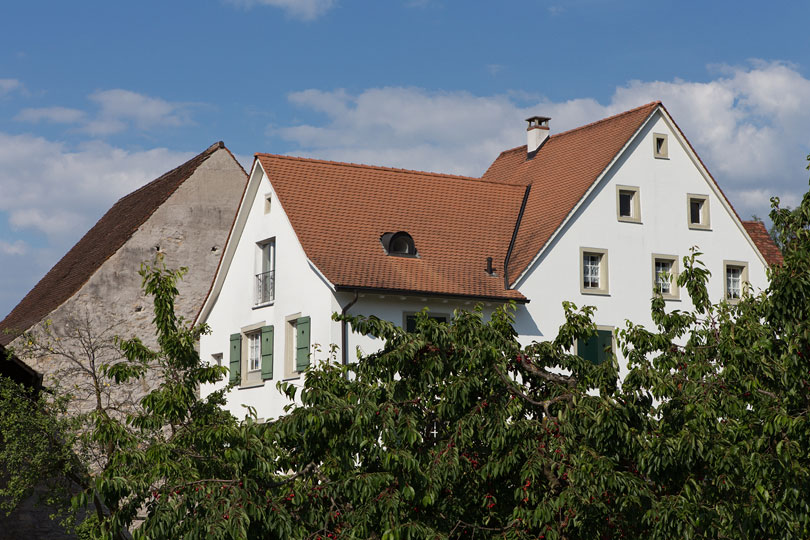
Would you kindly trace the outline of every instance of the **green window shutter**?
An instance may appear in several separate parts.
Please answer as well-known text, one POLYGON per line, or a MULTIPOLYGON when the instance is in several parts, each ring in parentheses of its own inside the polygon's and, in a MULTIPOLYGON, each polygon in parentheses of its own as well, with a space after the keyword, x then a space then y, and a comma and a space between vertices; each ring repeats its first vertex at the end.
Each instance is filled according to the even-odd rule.
POLYGON ((310 317, 306 316, 297 319, 296 323, 297 339, 296 362, 296 371, 303 372, 309 367, 310 339, 310 317))
POLYGON ((232 382, 241 382, 241 333, 237 333, 230 336, 230 370, 229 381, 232 382))
POLYGON ((598 342, 599 360, 599 364, 607 360, 608 356, 612 351, 612 331, 606 330, 598 330, 596 338, 598 342))
POLYGON ((608 330, 597 330, 597 335, 586 340, 580 339, 577 342, 577 354, 582 358, 595 364, 600 364, 606 360, 608 351, 612 351, 612 331, 608 330))
POLYGON ((272 379, 273 377, 273 359, 274 337, 274 330, 273 326, 264 326, 261 330, 261 375, 263 380, 272 379))

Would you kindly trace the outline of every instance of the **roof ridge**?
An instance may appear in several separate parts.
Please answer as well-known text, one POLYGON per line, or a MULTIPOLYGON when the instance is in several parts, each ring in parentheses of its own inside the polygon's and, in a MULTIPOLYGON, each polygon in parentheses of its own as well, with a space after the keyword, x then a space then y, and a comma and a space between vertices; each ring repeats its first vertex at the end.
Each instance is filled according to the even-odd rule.
POLYGON ((661 106, 662 104, 661 100, 657 100, 640 106, 594 121, 587 124, 558 133, 550 135, 549 139, 558 137, 593 127, 606 122, 614 120, 619 118, 639 111, 645 108, 649 108, 653 106, 661 106))
POLYGON ((340 166, 384 171, 435 177, 447 179, 482 182, 503 185, 507 185, 522 186, 522 184, 514 183, 499 182, 479 177, 468 176, 417 170, 349 162, 345 162, 304 157, 265 153, 256 153, 255 157, 279 158, 281 159, 340 166))
MULTIPOLYGON (((608 121, 614 120, 618 118, 638 111, 647 107, 650 107, 654 105, 663 105, 661 101, 657 100, 622 112, 617 113, 611 116, 600 119, 581 126, 576 127, 562 132, 549 135, 549 139, 558 137, 563 135, 567 135, 577 131, 589 128, 608 121)), ((528 146, 524 144, 516 147, 500 151, 499 156, 519 151, 523 151, 528 146)))

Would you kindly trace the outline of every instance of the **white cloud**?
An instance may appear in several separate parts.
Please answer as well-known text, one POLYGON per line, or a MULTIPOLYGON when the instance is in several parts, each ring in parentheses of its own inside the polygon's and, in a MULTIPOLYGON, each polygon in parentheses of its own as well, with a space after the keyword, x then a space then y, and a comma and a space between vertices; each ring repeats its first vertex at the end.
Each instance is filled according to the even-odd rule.
POLYGON ((7 255, 22 255, 26 253, 27 249, 27 246, 24 241, 18 240, 12 243, 0 240, 0 254, 7 255))
POLYGON ((76 109, 55 106, 57 107, 33 108, 27 108, 23 109, 13 118, 18 121, 34 123, 38 123, 43 121, 47 122, 71 124, 76 123, 83 119, 85 115, 83 111, 76 109))
POLYGON ((744 219, 754 213, 767 216, 770 194, 780 196, 786 204, 796 203, 807 188, 804 158, 810 146, 810 81, 786 63, 754 61, 745 67, 720 66, 716 77, 708 82, 674 81, 633 81, 616 89, 607 105, 586 97, 556 103, 545 98, 510 95, 477 96, 464 92, 436 92, 418 88, 386 87, 350 94, 343 90, 325 91, 310 89, 289 95, 290 102, 319 115, 320 121, 296 126, 272 129, 272 133, 299 145, 301 153, 342 161, 351 161, 479 176, 501 151, 525 143, 524 118, 534 114, 550 115, 553 134, 656 100, 661 99, 744 219))
POLYGON ((28 135, 12 135, 0 133, 0 190, 4 195, 0 199, 0 212, 5 213, 9 224, 16 229, 28 229, 46 234, 52 244, 67 247, 66 241, 74 241, 98 219, 116 200, 188 159, 190 154, 171 151, 164 148, 132 152, 96 141, 72 150, 62 143, 28 135))
POLYGON ((324 14, 336 4, 336 0, 225 0, 229 3, 248 8, 258 5, 270 6, 280 8, 290 17, 308 21, 313 20, 324 14))
POLYGON ((85 124, 83 130, 94 135, 105 135, 122 131, 128 127, 133 126, 141 130, 147 130, 159 127, 175 127, 190 123, 190 118, 186 104, 170 102, 123 89, 114 89, 94 92, 88 98, 100 107, 96 117, 85 124))
POLYGON ((0 97, 7 95, 16 90, 22 90, 23 86, 19 80, 15 79, 8 79, 0 78, 0 97))

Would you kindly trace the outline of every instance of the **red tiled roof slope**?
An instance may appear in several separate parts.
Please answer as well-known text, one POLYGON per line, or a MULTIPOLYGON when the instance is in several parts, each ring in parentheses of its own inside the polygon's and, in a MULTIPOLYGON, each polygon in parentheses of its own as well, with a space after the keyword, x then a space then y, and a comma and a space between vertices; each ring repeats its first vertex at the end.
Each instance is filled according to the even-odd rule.
POLYGON ((226 149, 221 140, 183 164, 117 201, 112 207, 35 286, 0 323, 0 344, 7 345, 21 332, 28 330, 77 292, 106 260, 119 250, 132 235, 176 190, 206 160, 219 149, 226 149))
POLYGON ((501 265, 512 233, 524 190, 521 186, 464 177, 257 153, 257 158, 267 174, 308 257, 334 286, 483 298, 526 300, 519 291, 505 289, 501 265), (413 237, 419 258, 387 256, 380 241, 382 233, 405 231, 413 237), (497 277, 489 276, 486 271, 486 257, 493 257, 497 277))
POLYGON ((529 265, 597 178, 601 174, 632 136, 661 103, 653 102, 620 114, 565 132, 550 136, 532 159, 527 159, 527 147, 523 146, 503 152, 484 174, 483 179, 532 186, 509 265, 509 278, 512 283, 529 265))
POLYGON ((749 235, 769 265, 781 265, 783 262, 783 257, 779 248, 773 240, 767 230, 764 224, 760 221, 741 221, 749 235))

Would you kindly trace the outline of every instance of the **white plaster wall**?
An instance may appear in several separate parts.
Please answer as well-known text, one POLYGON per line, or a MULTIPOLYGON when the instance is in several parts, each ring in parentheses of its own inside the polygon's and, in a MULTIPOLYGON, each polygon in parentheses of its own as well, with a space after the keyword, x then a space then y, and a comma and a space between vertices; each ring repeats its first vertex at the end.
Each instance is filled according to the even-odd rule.
MULTIPOLYGON (((276 383, 284 379, 285 369, 286 317, 297 313, 311 318, 311 344, 328 352, 328 345, 337 340, 332 336, 339 331, 339 325, 331 321, 333 297, 329 284, 312 268, 268 179, 258 165, 253 171, 243 205, 249 212, 222 287, 205 322, 210 326, 211 334, 202 336, 200 343, 201 358, 211 360, 213 354, 222 354, 223 365, 229 366, 229 336, 250 324, 274 325, 274 378, 257 387, 233 389, 229 391, 227 408, 238 418, 243 418, 247 411, 242 405, 254 407, 259 417, 267 419, 279 416, 288 402, 277 390, 276 383), (254 309, 255 260, 258 243, 272 238, 276 241, 275 301, 270 305, 254 309), (269 193, 272 199, 270 212, 265 214, 265 197, 269 193)), ((201 395, 206 396, 215 389, 226 386, 227 379, 215 387, 208 384, 201 389, 201 395)), ((323 353, 313 352, 315 362, 324 357, 323 353)), ((299 377, 291 377, 291 381, 299 385, 303 380, 299 377)))
MULTIPOLYGON (((516 328, 524 345, 535 340, 552 339, 564 319, 561 304, 567 299, 579 306, 592 305, 597 307, 595 322, 599 325, 623 327, 626 319, 651 327, 650 307, 653 285, 652 254, 677 255, 682 270, 682 258, 695 245, 705 254, 700 257, 712 274, 708 285, 711 301, 720 301, 724 295, 724 260, 748 261, 749 281, 756 288, 763 289, 767 284, 765 267, 735 217, 724 206, 719 193, 712 188, 664 118, 657 112, 606 176, 575 213, 574 217, 516 285, 531 302, 519 310, 516 328), (609 296, 580 293, 580 247, 608 249, 609 296), (641 200, 641 223, 619 222, 617 216, 616 185, 639 186, 641 200), (687 193, 710 195, 710 230, 690 230, 687 219, 687 193), (656 159, 653 155, 653 133, 668 133, 669 159, 656 159)), ((692 309, 692 304, 686 291, 682 289, 679 300, 667 300, 668 309, 692 309)))

